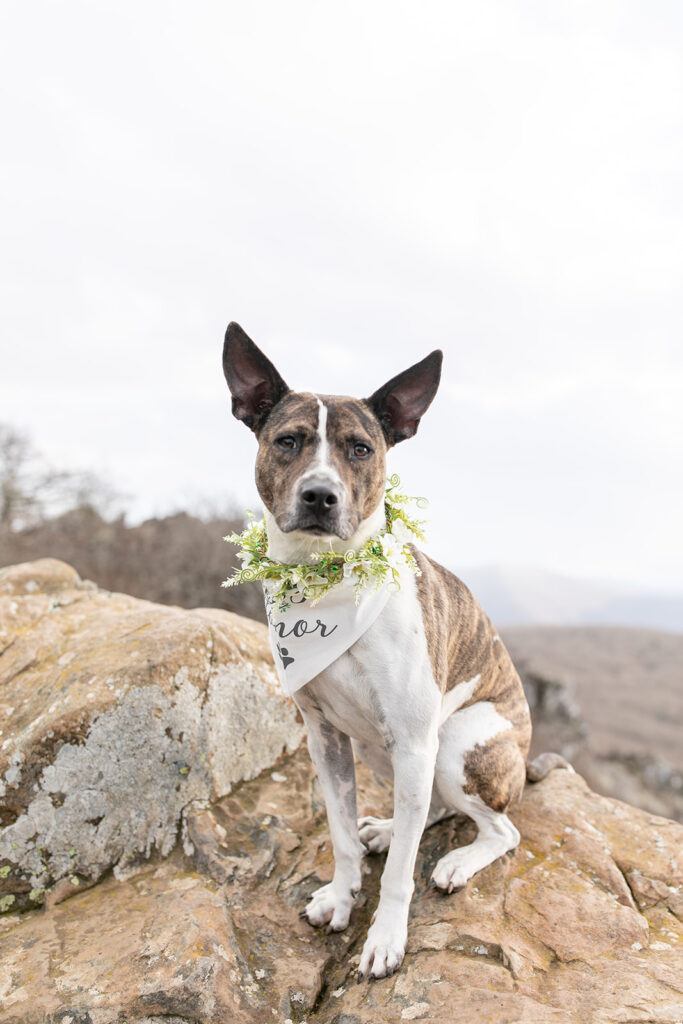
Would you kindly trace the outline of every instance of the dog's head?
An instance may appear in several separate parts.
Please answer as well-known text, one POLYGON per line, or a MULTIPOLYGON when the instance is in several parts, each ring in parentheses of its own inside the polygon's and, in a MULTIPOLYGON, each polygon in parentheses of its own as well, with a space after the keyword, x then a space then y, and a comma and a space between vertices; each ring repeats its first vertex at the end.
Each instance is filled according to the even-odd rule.
POLYGON ((223 369, 232 397, 232 413, 255 433, 259 446, 256 463, 256 486, 266 507, 282 532, 328 539, 352 539, 361 524, 380 508, 385 489, 387 449, 415 434, 421 418, 437 392, 443 353, 434 351, 423 360, 399 374, 366 399, 293 392, 269 360, 236 323, 229 324, 223 348, 223 369))

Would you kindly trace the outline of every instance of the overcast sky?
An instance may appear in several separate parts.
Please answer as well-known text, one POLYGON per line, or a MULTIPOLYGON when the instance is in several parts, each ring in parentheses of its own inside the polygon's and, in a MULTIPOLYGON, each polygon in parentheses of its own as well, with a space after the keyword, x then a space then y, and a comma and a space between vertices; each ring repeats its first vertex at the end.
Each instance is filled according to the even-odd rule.
POLYGON ((683 5, 676 2, 345 2, 35 2, 3 2, 0 7, 1 169, 0 419, 22 429, 59 466, 93 468, 131 497, 136 516, 163 512, 203 497, 254 505, 254 437, 231 417, 219 359, 226 322, 238 320, 296 389, 364 395, 435 347, 445 349, 444 383, 416 438, 396 449, 390 466, 401 473, 405 490, 431 498, 431 552, 458 571, 471 564, 514 563, 668 589, 683 589, 683 210, 683 5))

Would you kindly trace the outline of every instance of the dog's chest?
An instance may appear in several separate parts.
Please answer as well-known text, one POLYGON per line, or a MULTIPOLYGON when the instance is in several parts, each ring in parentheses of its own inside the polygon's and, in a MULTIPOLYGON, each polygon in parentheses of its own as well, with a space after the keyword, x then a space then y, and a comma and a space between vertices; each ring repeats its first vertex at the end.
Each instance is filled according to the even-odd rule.
POLYGON ((435 701, 440 702, 440 696, 432 674, 421 609, 414 577, 406 572, 401 583, 401 589, 393 594, 377 620, 355 644, 329 667, 303 688, 302 697, 318 705, 329 722, 341 731, 359 741, 390 746, 397 733, 406 730, 411 716, 421 719, 428 716, 435 701))

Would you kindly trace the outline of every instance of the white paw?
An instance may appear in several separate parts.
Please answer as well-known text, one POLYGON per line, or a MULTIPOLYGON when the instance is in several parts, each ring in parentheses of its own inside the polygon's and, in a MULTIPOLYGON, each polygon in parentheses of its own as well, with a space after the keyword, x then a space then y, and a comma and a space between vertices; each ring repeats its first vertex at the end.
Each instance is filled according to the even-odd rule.
POLYGON ((343 892, 335 888, 333 881, 315 891, 305 909, 301 912, 301 916, 306 918, 310 924, 316 927, 327 925, 329 931, 340 931, 345 929, 348 924, 355 897, 349 889, 343 892))
POLYGON ((511 837, 501 837, 494 840, 477 839, 472 844, 452 850, 438 861, 431 876, 431 884, 449 893, 464 886, 473 875, 496 860, 516 844, 511 837))
POLYGON ((388 849, 390 844, 393 824, 393 819, 383 819, 369 816, 358 819, 359 838, 370 853, 380 853, 388 849))
POLYGON ((371 927, 364 945, 359 965, 358 978, 359 983, 364 977, 376 978, 389 977, 400 967, 404 957, 407 934, 406 928, 383 926, 376 922, 371 927))
POLYGON ((513 850, 519 842, 519 833, 511 821, 507 821, 505 831, 496 836, 485 839, 478 837, 474 842, 445 854, 438 862, 432 873, 431 884, 450 893, 455 889, 461 889, 476 872, 491 864, 509 850, 513 850))
POLYGON ((460 849, 451 851, 439 860, 431 876, 431 883, 440 889, 449 893, 464 886, 474 872, 470 870, 466 859, 455 856, 460 853, 460 849))

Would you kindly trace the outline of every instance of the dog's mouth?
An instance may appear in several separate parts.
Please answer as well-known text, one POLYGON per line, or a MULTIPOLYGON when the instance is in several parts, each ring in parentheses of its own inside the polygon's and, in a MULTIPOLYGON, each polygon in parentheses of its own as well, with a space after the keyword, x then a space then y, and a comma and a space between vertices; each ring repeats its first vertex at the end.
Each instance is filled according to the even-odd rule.
POLYGON ((324 537, 337 538, 341 540, 347 540, 352 534, 351 525, 337 515, 325 516, 318 516, 303 512, 278 523, 283 533, 300 532, 313 537, 324 537))

